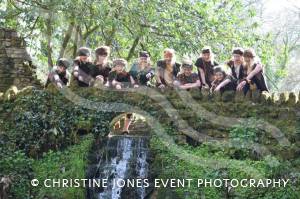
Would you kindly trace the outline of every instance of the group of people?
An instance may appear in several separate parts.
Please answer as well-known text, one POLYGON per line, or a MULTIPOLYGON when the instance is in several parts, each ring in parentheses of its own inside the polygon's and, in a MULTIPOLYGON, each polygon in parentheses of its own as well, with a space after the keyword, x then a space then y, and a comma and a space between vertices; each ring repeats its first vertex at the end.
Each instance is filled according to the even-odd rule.
MULTIPOLYGON (((263 72, 263 68, 253 49, 249 49, 235 48, 232 52, 232 58, 226 63, 227 67, 227 71, 214 60, 214 55, 210 47, 203 48, 201 54, 195 63, 197 70, 193 70, 193 62, 188 59, 184 59, 181 64, 176 61, 175 51, 172 49, 165 49, 163 53, 163 59, 159 60, 156 65, 156 69, 151 65, 150 54, 145 51, 140 51, 138 60, 133 63, 129 71, 127 73, 127 60, 119 58, 115 59, 112 63, 109 59, 111 49, 107 46, 101 46, 95 50, 95 60, 91 61, 91 51, 85 47, 78 48, 77 56, 73 62, 73 67, 72 76, 67 69, 71 65, 66 58, 59 59, 55 68, 49 73, 46 86, 53 82, 59 88, 70 85, 71 77, 73 83, 80 87, 103 86, 118 89, 132 87, 147 86, 156 87, 162 89, 170 87, 175 87, 181 89, 208 89, 212 92, 236 91, 242 91, 246 94, 250 90, 268 91, 263 72)), ((123 134, 128 134, 130 125, 133 119, 133 113, 127 113, 124 118, 123 134)))
POLYGON ((161 88, 174 87, 187 90, 195 88, 209 89, 212 92, 216 92, 233 91, 237 90, 246 93, 250 90, 268 91, 265 79, 263 73, 263 67, 256 55, 253 49, 234 48, 232 52, 232 58, 226 63, 227 67, 221 66, 214 60, 214 54, 210 47, 203 48, 201 54, 195 63, 197 70, 193 70, 193 62, 189 59, 184 59, 181 64, 176 61, 175 51, 172 49, 165 49, 163 53, 163 59, 157 61, 156 68, 151 65, 150 53, 144 51, 140 51, 138 60, 132 64, 129 71, 126 70, 128 64, 126 60, 121 58, 116 59, 111 62, 109 59, 110 55, 110 48, 107 46, 101 46, 95 50, 95 60, 91 61, 91 52, 89 48, 82 47, 78 49, 77 56, 73 62, 73 68, 72 75, 66 69, 71 65, 67 59, 62 58, 58 60, 57 65, 49 74, 46 86, 52 83, 61 88, 70 84, 73 75, 72 81, 80 87, 88 87, 98 85, 119 89, 131 87, 136 88, 140 86, 149 86, 161 88))

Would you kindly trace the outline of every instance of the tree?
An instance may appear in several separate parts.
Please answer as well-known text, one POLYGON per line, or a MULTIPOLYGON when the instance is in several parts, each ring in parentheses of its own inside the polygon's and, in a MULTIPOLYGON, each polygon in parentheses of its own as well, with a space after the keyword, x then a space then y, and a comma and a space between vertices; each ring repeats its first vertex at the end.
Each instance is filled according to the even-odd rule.
POLYGON ((106 44, 112 47, 113 57, 123 57, 130 61, 137 55, 138 51, 143 50, 149 51, 155 61, 159 59, 164 48, 169 47, 173 48, 181 55, 187 55, 195 59, 204 45, 211 45, 221 61, 229 58, 231 49, 235 46, 254 46, 259 49, 262 57, 270 51, 270 43, 266 37, 258 33, 259 24, 254 20, 255 14, 251 4, 245 7, 243 0, 188 1, 176 0, 165 0, 161 1, 155 0, 113 0, 109 1, 77 0, 73 1, 69 0, 62 2, 57 0, 51 1, 29 0, 8 0, 5 4, 5 12, 0 12, 5 22, 1 24, 11 28, 17 29, 27 40, 34 56, 43 63, 47 62, 50 68, 53 64, 53 60, 62 56, 73 58, 79 46, 87 46, 93 49, 100 45, 106 44))

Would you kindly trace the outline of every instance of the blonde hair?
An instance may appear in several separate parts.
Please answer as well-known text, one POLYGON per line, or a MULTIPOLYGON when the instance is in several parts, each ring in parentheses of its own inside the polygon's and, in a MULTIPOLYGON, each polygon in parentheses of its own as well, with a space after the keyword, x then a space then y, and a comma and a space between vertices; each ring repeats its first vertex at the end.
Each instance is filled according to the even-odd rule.
POLYGON ((164 48, 163 54, 164 54, 168 53, 172 55, 172 57, 171 64, 174 65, 176 61, 176 59, 175 50, 170 48, 166 48, 165 50, 164 48))

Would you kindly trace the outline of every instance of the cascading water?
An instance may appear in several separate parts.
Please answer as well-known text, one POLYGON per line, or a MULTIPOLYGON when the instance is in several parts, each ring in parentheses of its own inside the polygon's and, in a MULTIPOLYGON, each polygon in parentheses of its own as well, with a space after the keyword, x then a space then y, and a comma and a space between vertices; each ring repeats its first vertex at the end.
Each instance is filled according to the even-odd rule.
POLYGON ((108 138, 106 145, 100 158, 97 167, 94 177, 94 179, 107 179, 107 185, 102 188, 96 188, 88 190, 89 194, 89 198, 108 199, 145 199, 147 192, 147 187, 145 183, 145 178, 147 181, 149 166, 147 160, 149 153, 148 147, 149 143, 149 138, 145 136, 115 136, 108 138), (140 184, 136 183, 139 179, 140 184))

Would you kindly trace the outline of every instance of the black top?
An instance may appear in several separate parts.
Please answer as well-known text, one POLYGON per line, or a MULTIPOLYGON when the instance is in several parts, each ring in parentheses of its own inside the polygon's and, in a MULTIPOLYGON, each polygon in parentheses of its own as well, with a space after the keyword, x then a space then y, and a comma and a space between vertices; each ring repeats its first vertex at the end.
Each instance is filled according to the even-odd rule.
MULTIPOLYGON (((261 71, 255 75, 251 80, 256 86, 258 90, 263 91, 268 91, 268 88, 266 83, 265 78, 263 74, 263 71, 261 71)), ((254 64, 253 67, 252 71, 253 70, 256 68, 257 64, 254 64)))
POLYGON ((80 74, 78 75, 83 77, 83 81, 81 81, 77 78, 75 76, 75 79, 80 87, 87 87, 90 85, 88 84, 91 78, 92 68, 93 68, 93 64, 89 62, 85 62, 85 63, 78 60, 74 60, 74 66, 78 66, 79 67, 79 71, 77 72, 80 74))
POLYGON ((125 83, 129 83, 131 82, 130 79, 130 75, 129 73, 125 71, 118 73, 116 71, 112 71, 109 73, 108 80, 111 81, 116 80, 116 81, 125 83))
POLYGON ((214 78, 214 67, 218 66, 218 63, 214 61, 215 62, 208 62, 204 61, 201 57, 197 59, 195 64, 198 69, 198 72, 199 78, 202 83, 204 82, 201 78, 201 76, 199 68, 201 68, 204 72, 205 76, 205 80, 208 85, 211 86, 211 84, 214 78))
POLYGON ((64 85, 67 85, 69 81, 68 77, 67 72, 59 73, 58 70, 55 70, 51 71, 48 75, 48 76, 45 86, 46 88, 51 82, 57 85, 58 82, 60 82, 64 85), (56 74, 57 76, 58 74, 59 80, 57 80, 54 78, 56 74))
POLYGON ((236 85, 237 87, 236 80, 231 76, 229 75, 225 77, 222 81, 218 81, 216 80, 212 82, 212 86, 213 90, 220 84, 225 80, 228 79, 231 81, 226 85, 221 88, 220 91, 222 93, 226 91, 235 91, 236 89, 236 85))
POLYGON ((247 75, 247 71, 245 71, 245 67, 242 65, 240 65, 238 77, 237 74, 238 73, 236 73, 234 64, 232 61, 228 63, 228 65, 230 68, 232 77, 233 77, 237 80, 238 84, 240 80, 244 79, 247 75))
POLYGON ((105 83, 108 79, 109 74, 111 70, 110 64, 109 63, 103 66, 101 65, 94 65, 91 71, 91 75, 94 79, 95 78, 99 75, 103 76, 104 78, 105 83))

